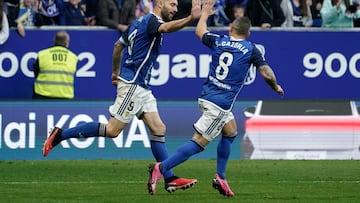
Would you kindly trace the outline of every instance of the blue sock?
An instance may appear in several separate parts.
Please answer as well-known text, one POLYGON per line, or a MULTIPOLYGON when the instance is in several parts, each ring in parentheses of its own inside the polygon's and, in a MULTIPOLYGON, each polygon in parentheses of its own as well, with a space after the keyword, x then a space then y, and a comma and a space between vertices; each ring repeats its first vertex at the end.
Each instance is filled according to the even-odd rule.
POLYGON ((205 149, 195 142, 191 140, 189 141, 188 141, 178 148, 177 149, 175 153, 170 157, 164 161, 162 163, 162 170, 163 172, 171 169, 180 164, 188 159, 193 155, 198 153, 204 150, 205 149))
POLYGON ((218 144, 217 149, 217 172, 221 178, 226 179, 225 173, 227 165, 228 160, 230 155, 231 149, 231 145, 235 138, 235 136, 231 137, 228 137, 222 136, 218 144))
POLYGON ((81 138, 94 137, 105 136, 105 124, 102 124, 98 122, 88 122, 90 123, 85 123, 72 128, 70 128, 63 130, 61 135, 63 140, 71 138, 81 138))
MULTIPOLYGON (((151 149, 154 156, 157 162, 161 162, 167 159, 168 157, 168 152, 166 147, 165 142, 163 142, 151 140, 150 142, 151 146, 151 149)), ((166 171, 163 173, 164 179, 169 178, 174 176, 174 174, 172 170, 168 170, 170 171, 166 171)))

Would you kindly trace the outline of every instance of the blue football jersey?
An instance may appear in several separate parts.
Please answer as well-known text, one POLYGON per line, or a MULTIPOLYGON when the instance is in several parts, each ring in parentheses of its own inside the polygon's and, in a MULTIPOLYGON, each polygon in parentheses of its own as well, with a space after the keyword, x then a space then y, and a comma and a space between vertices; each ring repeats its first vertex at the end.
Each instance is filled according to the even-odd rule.
POLYGON ((222 36, 209 32, 202 37, 202 42, 211 49, 212 60, 210 67, 208 78, 204 82, 202 93, 199 99, 206 100, 218 106, 224 110, 231 110, 238 95, 243 86, 251 65, 252 64, 256 67, 263 65, 268 65, 261 53, 251 41, 235 39, 225 35, 222 36))
POLYGON ((153 67, 159 53, 162 41, 162 33, 158 33, 158 28, 164 22, 152 13, 147 14, 147 15, 140 17, 130 25, 126 31, 122 35, 119 40, 125 47, 123 54, 120 68, 120 72, 119 79, 124 81, 128 83, 135 83, 145 88, 150 89, 148 84, 150 80, 151 75, 151 71, 153 67))

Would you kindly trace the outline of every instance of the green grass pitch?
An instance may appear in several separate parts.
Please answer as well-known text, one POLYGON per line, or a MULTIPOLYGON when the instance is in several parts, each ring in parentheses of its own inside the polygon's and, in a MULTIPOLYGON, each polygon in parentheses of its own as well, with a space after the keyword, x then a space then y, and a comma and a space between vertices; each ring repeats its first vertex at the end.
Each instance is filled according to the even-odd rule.
POLYGON ((206 203, 215 202, 322 202, 360 202, 360 161, 351 160, 345 161, 336 160, 328 161, 296 161, 274 160, 231 160, 228 165, 227 176, 229 184, 236 196, 232 198, 224 197, 211 187, 211 182, 215 172, 216 160, 196 160, 192 159, 173 169, 178 176, 198 179, 198 184, 188 190, 179 190, 171 194, 165 191, 163 181, 158 182, 156 194, 152 196, 147 193, 146 185, 148 177, 147 166, 152 160, 62 160, 50 161, 46 160, 36 161, 0 161, 0 202, 44 202, 48 203, 55 202, 146 202, 167 203, 188 202, 195 203, 202 202, 206 203))

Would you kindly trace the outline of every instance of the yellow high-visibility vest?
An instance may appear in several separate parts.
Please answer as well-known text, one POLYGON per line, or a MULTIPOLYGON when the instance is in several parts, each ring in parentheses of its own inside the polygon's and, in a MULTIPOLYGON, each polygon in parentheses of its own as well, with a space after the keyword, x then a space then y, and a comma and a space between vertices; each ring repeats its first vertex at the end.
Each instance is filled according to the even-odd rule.
POLYGON ((34 89, 35 93, 46 97, 65 98, 70 99, 74 98, 74 76, 76 71, 76 67, 78 60, 77 56, 71 51, 64 47, 59 46, 55 46, 50 48, 40 51, 38 55, 39 65, 40 70, 37 78, 34 85, 34 89))

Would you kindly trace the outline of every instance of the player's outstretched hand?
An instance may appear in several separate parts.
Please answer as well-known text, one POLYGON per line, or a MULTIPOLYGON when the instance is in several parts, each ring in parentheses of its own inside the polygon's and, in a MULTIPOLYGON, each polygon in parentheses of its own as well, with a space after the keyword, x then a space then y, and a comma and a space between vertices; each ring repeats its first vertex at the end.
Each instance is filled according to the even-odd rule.
POLYGON ((217 11, 218 10, 213 10, 214 5, 216 1, 217 0, 203 0, 202 5, 202 13, 207 15, 210 16, 216 13, 217 11))
POLYGON ((201 0, 192 0, 192 4, 191 15, 192 19, 199 19, 201 15, 201 0))

